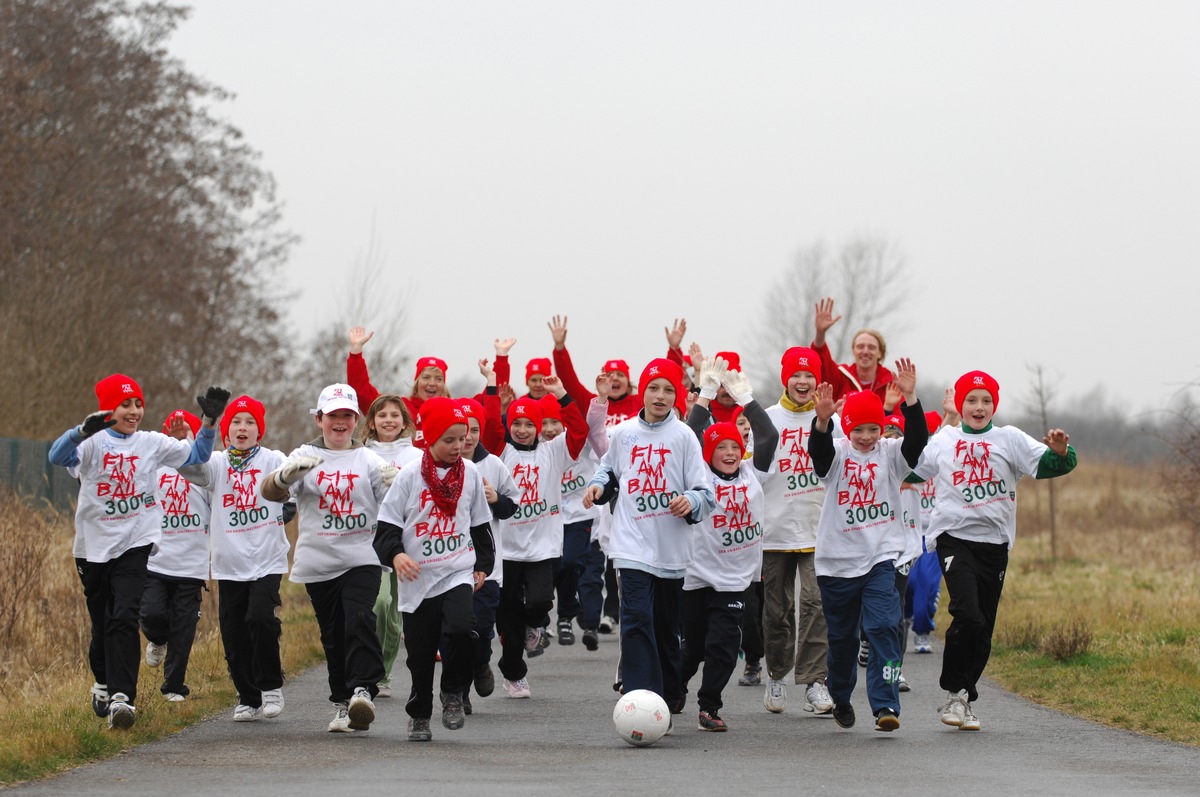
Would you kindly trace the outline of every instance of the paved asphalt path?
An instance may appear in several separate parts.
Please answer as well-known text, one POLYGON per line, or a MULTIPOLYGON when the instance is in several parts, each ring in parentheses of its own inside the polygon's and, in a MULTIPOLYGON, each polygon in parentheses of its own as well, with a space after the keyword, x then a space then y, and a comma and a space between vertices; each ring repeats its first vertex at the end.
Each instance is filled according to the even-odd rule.
MULTIPOLYGON (((800 687, 789 687, 787 711, 776 715, 763 710, 763 687, 727 686, 723 714, 732 730, 722 734, 696 732, 694 702, 675 722, 675 733, 649 748, 631 748, 616 736, 610 717, 617 695, 610 689, 618 642, 603 635, 600 651, 555 645, 531 663, 532 700, 509 700, 500 684, 491 698, 474 698, 475 710, 462 731, 448 732, 435 714, 433 743, 408 743, 403 699, 377 699, 377 720, 369 731, 335 735, 324 731, 330 716, 323 665, 286 684, 286 711, 276 720, 233 724, 232 709, 162 741, 134 748, 116 758, 11 790, 20 795, 250 794, 327 797, 332 794, 442 795, 661 794, 741 795, 745 794, 1018 795, 1200 794, 1200 751, 1105 728, 1036 706, 987 683, 975 707, 984 730, 969 733, 941 725, 935 712, 944 695, 936 688, 940 655, 907 654, 905 672, 914 690, 902 695, 902 729, 890 735, 874 731, 861 678, 853 701, 860 720, 852 730, 839 730, 831 719, 804 712, 800 687)), ((397 693, 406 696, 408 685, 401 651, 397 693)))

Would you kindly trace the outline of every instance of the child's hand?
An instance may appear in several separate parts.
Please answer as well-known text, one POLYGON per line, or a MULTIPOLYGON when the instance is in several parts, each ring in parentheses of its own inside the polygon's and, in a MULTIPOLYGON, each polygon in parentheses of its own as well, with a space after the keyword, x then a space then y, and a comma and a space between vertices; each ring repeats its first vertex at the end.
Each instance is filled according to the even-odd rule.
POLYGON ((909 358, 900 358, 895 362, 896 370, 895 382, 903 394, 906 403, 911 404, 915 403, 916 368, 909 358))
POLYGON ((501 400, 502 410, 502 414, 507 412, 507 408, 515 398, 515 393, 510 383, 506 383, 498 387, 498 393, 501 400))
POLYGON ((1059 456, 1066 456, 1069 439, 1069 435, 1064 431, 1060 429, 1051 429, 1043 439, 1044 443, 1059 456))
POLYGON ((494 368, 490 366, 488 358, 482 358, 476 362, 480 373, 480 374, 488 380, 488 385, 492 384, 492 381, 495 376, 494 368))
POLYGON ((664 327, 669 349, 680 349, 687 328, 686 319, 680 318, 674 320, 673 326, 669 329, 664 327))
POLYGON ((98 411, 92 413, 85 417, 84 421, 76 428, 77 433, 84 439, 88 438, 99 432, 116 424, 116 421, 112 419, 110 411, 98 411))
POLYGON ((480 571, 473 571, 473 591, 477 591, 482 587, 486 580, 486 574, 480 571))
POLYGON ((601 496, 603 490, 598 486, 593 485, 586 488, 582 496, 582 502, 585 509, 590 509, 601 496))
POLYGON ((418 578, 421 568, 407 553, 398 553, 393 560, 393 567, 398 578, 402 580, 412 582, 418 578))
POLYGON ((698 343, 694 342, 690 345, 688 354, 691 359, 693 371, 693 375, 694 380, 698 380, 704 359, 701 348, 698 343))
POLYGON ((567 316, 563 316, 555 315, 550 322, 547 323, 552 335, 555 350, 562 350, 565 346, 565 341, 567 333, 567 316))
POLYGON ((311 456, 299 455, 289 459, 275 474, 274 478, 277 485, 285 490, 305 476, 311 470, 323 462, 322 458, 318 456, 311 456))
POLYGON ((488 504, 495 504, 498 499, 498 494, 492 485, 485 479, 483 479, 485 496, 488 504))
POLYGON ((903 399, 903 394, 897 382, 895 381, 887 383, 885 390, 884 408, 886 412, 891 412, 903 399))
POLYGON ((515 338, 511 337, 502 340, 498 338, 494 340, 494 346, 496 357, 507 356, 512 347, 517 342, 515 338))
POLYGON ((547 390, 557 398, 561 399, 566 393, 558 376, 548 375, 543 378, 543 384, 547 390))
POLYGON ((700 397, 711 400, 715 398, 718 390, 727 374, 728 368, 727 362, 721 357, 717 357, 705 362, 703 368, 700 372, 697 383, 700 388, 700 397))
POLYGON ((603 372, 596 377, 595 384, 597 398, 598 402, 602 404, 607 402, 608 398, 611 393, 611 379, 609 374, 603 372))
POLYGON ((230 397, 229 391, 217 386, 209 386, 204 396, 197 396, 196 400, 202 411, 202 421, 206 426, 213 427, 221 416, 227 404, 230 397))
POLYGON ((679 518, 684 518, 690 515, 693 510, 690 500, 684 495, 678 495, 669 502, 668 508, 673 516, 679 518))
POLYGON ((392 484, 399 472, 399 468, 394 465, 389 463, 380 468, 380 474, 381 482, 385 488, 390 488, 392 484))
POLYGON ((186 420, 182 414, 173 413, 169 426, 166 433, 170 437, 180 440, 187 440, 191 430, 186 420))
POLYGON ((833 316, 834 300, 827 297, 819 301, 815 306, 815 324, 816 338, 818 342, 822 342, 827 331, 841 319, 841 315, 833 316))
POLYGON ((362 326, 351 327, 348 333, 351 354, 361 354, 365 345, 373 336, 373 331, 368 331, 362 326))
POLYGON ((733 397, 737 404, 744 407, 753 401, 752 388, 749 379, 739 371, 733 370, 727 370, 724 375, 722 381, 729 395, 733 397))
POLYGON ((948 417, 957 415, 957 409, 955 405, 955 392, 953 387, 949 387, 945 389, 942 404, 943 414, 948 417))
POLYGON ((824 424, 828 422, 832 417, 836 409, 833 397, 833 389, 831 384, 823 382, 817 386, 816 393, 815 410, 818 420, 824 424))

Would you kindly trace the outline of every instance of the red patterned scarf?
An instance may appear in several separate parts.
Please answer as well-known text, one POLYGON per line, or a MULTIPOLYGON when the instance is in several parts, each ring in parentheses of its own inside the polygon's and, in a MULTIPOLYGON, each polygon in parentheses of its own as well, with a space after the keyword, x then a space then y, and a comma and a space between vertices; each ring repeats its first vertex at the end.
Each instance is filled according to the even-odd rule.
POLYGON ((439 478, 433 457, 427 449, 422 457, 421 468, 422 477, 429 488, 435 505, 447 516, 452 516, 456 513, 457 504, 462 492, 464 481, 465 466, 461 457, 450 468, 444 478, 439 478))

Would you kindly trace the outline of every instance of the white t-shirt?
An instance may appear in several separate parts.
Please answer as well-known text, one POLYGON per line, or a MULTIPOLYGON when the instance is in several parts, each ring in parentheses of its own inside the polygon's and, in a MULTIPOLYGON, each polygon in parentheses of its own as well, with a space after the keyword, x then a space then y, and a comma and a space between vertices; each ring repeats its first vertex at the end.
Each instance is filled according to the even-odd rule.
MULTIPOLYGON (((414 612, 427 597, 436 596, 462 584, 473 584, 473 573, 476 560, 470 529, 490 522, 491 513, 484 491, 483 479, 473 462, 464 461, 463 487, 453 515, 449 516, 438 509, 422 476, 419 463, 403 468, 388 491, 379 508, 379 519, 401 528, 405 553, 417 562, 420 571, 415 581, 400 580, 398 605, 401 612, 414 612)), ((443 478, 449 469, 437 468, 438 475, 443 478)))
POLYGON ((914 472, 921 478, 935 482, 937 500, 925 532, 927 547, 933 548, 930 542, 945 532, 961 540, 991 543, 1006 543, 1010 549, 1015 541, 1017 484, 1023 476, 1036 474, 1039 462, 1048 446, 1014 427, 994 427, 980 434, 965 433, 958 427, 944 428, 930 439, 914 472))
POLYGON ((913 561, 923 553, 923 526, 920 519, 920 495, 917 489, 906 489, 902 487, 900 495, 901 520, 905 533, 905 547, 901 554, 896 561, 897 567, 913 561))
MULTIPOLYGON (((763 547, 765 551, 794 551, 815 548, 825 489, 813 470, 807 447, 815 411, 793 412, 776 403, 765 411, 780 433, 769 477, 764 483, 766 513, 763 547)), ((837 415, 830 420, 835 438, 843 436, 837 415)))
POLYGON ((209 537, 210 511, 209 496, 205 490, 192 484, 174 468, 159 468, 157 484, 157 498, 161 513, 160 538, 157 545, 153 548, 147 564, 147 571, 166 576, 205 580, 209 579, 209 537))
POLYGON ((569 463, 561 482, 560 503, 564 525, 594 519, 600 515, 600 507, 594 506, 589 509, 583 508, 582 497, 588 483, 594 475, 600 461, 595 455, 590 444, 585 444, 578 458, 569 463))
POLYGON ((289 545, 283 519, 283 504, 263 498, 259 490, 262 479, 282 466, 287 458, 282 452, 260 447, 239 471, 231 467, 227 450, 215 452, 207 464, 185 467, 184 472, 198 486, 205 488, 215 508, 210 526, 211 536, 212 577, 217 580, 250 582, 271 574, 287 573, 289 545))
POLYGON ((540 441, 534 450, 520 450, 512 445, 506 445, 501 457, 508 468, 518 493, 517 511, 511 518, 501 521, 502 558, 509 561, 540 561, 561 557, 563 547, 563 518, 560 507, 561 486, 564 474, 572 462, 567 450, 567 435, 563 433, 551 441, 540 441))
POLYGON ((390 442, 382 442, 378 440, 369 440, 365 442, 366 447, 372 450, 387 462, 398 468, 402 468, 413 461, 419 461, 425 450, 414 446, 412 438, 402 437, 390 442))
POLYGON ((333 579, 356 567, 381 564, 373 548, 379 504, 386 492, 379 473, 387 463, 370 449, 361 446, 342 450, 326 449, 304 444, 288 456, 320 456, 324 461, 291 487, 291 496, 297 505, 298 531, 291 580, 300 583, 320 582, 333 579))
POLYGON ((881 439, 869 453, 856 451, 848 438, 834 439, 834 460, 827 475, 822 480, 826 488, 814 558, 816 575, 849 578, 863 575, 880 562, 898 560, 905 549, 906 536, 901 517, 900 484, 911 471, 901 452, 902 439, 881 439))
POLYGON ((693 563, 687 567, 683 589, 692 590, 707 587, 723 592, 741 592, 748 588, 761 572, 762 560, 763 521, 765 508, 762 483, 769 475, 756 469, 749 460, 742 462, 732 481, 723 479, 709 469, 711 486, 717 502, 712 514, 697 526, 693 563))
MULTIPOLYGON (((520 494, 505 463, 499 457, 489 453, 486 457, 474 463, 482 478, 500 495, 506 496, 515 503, 519 502, 520 494)), ((503 563, 500 538, 502 523, 494 518, 490 521, 495 549, 495 561, 492 572, 488 575, 487 580, 503 585, 503 563)))
POLYGON ((128 436, 115 436, 106 432, 97 433, 81 442, 75 451, 79 460, 76 471, 81 483, 75 520, 77 530, 74 556, 94 563, 108 562, 134 548, 157 543, 160 537, 162 516, 156 501, 156 484, 159 467, 179 467, 189 458, 193 444, 156 432, 138 431, 128 436))

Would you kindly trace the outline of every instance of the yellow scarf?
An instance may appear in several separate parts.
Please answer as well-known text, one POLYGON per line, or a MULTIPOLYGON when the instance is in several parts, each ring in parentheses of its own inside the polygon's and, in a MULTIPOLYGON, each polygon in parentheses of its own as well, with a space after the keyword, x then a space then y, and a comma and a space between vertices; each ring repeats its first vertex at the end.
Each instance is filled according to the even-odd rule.
POLYGON ((815 406, 815 400, 811 400, 804 405, 800 405, 790 399, 785 390, 783 395, 780 400, 780 406, 788 411, 797 413, 811 411, 815 406))

